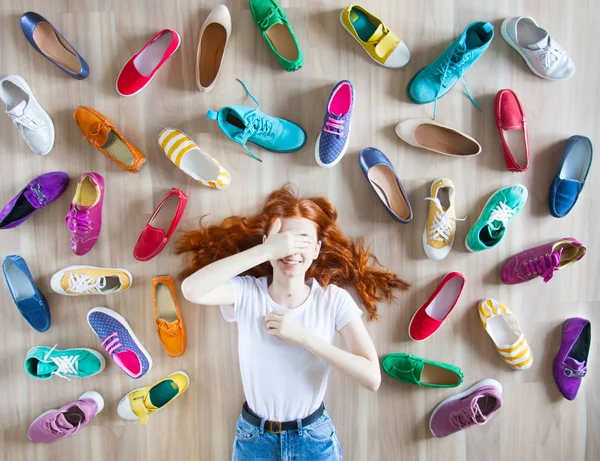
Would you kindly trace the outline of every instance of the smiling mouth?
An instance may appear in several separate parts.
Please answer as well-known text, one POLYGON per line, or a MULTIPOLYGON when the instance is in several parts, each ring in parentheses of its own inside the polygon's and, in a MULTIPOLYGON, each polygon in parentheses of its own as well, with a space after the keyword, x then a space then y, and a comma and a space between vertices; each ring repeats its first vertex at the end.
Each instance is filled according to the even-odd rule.
POLYGON ((302 260, 297 258, 291 257, 287 257, 279 260, 284 266, 289 267, 293 267, 300 264, 302 260))

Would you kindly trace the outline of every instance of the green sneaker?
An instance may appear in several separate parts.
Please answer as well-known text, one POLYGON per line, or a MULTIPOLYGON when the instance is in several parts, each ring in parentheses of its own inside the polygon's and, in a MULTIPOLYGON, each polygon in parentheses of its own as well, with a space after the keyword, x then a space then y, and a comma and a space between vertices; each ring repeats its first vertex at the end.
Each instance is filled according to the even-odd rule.
POLYGON ((274 0, 249 0, 250 9, 254 20, 263 37, 285 70, 289 72, 297 70, 301 68, 304 62, 302 53, 294 32, 289 24, 287 16, 281 6, 274 0))
POLYGON ((394 353, 386 356, 383 360, 382 365, 384 370, 389 376, 402 382, 426 387, 443 388, 453 388, 459 386, 463 380, 463 374, 460 368, 449 364, 427 360, 409 354, 401 353, 394 353))
POLYGON ((472 252, 478 252, 493 248, 498 245, 505 235, 507 226, 511 221, 520 211, 526 202, 528 195, 526 187, 520 184, 511 186, 500 189, 491 196, 485 205, 479 217, 467 234, 465 241, 466 249, 472 252))
POLYGON ((41 346, 36 346, 29 350, 24 363, 24 367, 27 374, 36 379, 46 380, 56 376, 69 380, 74 377, 83 378, 92 376, 101 372, 105 367, 105 359, 100 353, 92 349, 78 348, 63 350, 57 350, 56 345, 52 348, 41 346))

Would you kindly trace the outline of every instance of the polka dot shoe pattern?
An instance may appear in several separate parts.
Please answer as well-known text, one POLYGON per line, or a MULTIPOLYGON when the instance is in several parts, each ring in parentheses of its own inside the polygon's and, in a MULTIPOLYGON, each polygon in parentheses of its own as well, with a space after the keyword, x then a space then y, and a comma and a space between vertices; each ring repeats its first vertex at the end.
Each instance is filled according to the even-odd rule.
POLYGON ((129 376, 135 379, 139 378, 146 374, 152 367, 152 360, 149 354, 144 348, 135 335, 127 322, 121 315, 110 309, 103 307, 97 307, 90 310, 87 317, 89 325, 98 337, 111 357, 120 368, 129 376))
POLYGON ((346 152, 348 146, 350 131, 350 125, 353 108, 354 98, 354 88, 351 82, 347 80, 343 80, 335 85, 330 95, 321 132, 317 140, 315 157, 318 164, 323 167, 331 167, 338 163, 346 152))

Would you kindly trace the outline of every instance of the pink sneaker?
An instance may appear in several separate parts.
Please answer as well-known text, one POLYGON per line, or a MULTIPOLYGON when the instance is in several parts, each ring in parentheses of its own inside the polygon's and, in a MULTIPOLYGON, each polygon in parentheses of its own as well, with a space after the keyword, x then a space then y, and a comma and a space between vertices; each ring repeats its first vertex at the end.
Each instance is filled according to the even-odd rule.
POLYGON ((79 399, 66 405, 59 409, 54 409, 46 411, 33 421, 28 430, 27 435, 30 440, 34 442, 48 443, 57 441, 75 433, 82 427, 88 424, 94 416, 101 412, 104 406, 104 401, 100 394, 94 391, 88 391, 82 395, 79 399))
POLYGON ((431 433, 436 437, 444 437, 474 425, 484 425, 500 409, 503 403, 502 394, 502 386, 495 379, 485 379, 463 392, 448 398, 439 403, 433 411, 429 425, 431 433))
POLYGON ((87 173, 82 176, 77 184, 77 188, 66 218, 70 233, 70 240, 73 253, 80 256, 84 255, 92 249, 100 235, 102 220, 102 210, 104 194, 104 181, 102 176, 96 173, 87 173))
POLYGON ((516 284, 526 282, 541 276, 546 283, 552 278, 555 271, 559 270, 579 260, 584 256, 586 249, 580 242, 573 238, 565 238, 560 240, 523 251, 511 257, 506 261, 501 270, 501 280, 506 284, 516 284))

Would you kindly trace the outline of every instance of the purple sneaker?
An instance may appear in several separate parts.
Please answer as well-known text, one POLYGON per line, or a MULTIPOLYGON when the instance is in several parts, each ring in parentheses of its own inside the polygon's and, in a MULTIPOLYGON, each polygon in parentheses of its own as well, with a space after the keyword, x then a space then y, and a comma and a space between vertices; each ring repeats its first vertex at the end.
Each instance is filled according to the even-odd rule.
POLYGON ((68 185, 69 181, 69 177, 67 173, 63 172, 53 172, 43 174, 35 178, 17 195, 0 211, 0 229, 8 229, 16 227, 21 224, 31 216, 37 210, 44 207, 58 198, 64 192, 68 185))
POLYGON ((142 345, 133 332, 127 321, 120 315, 114 311, 105 307, 95 307, 89 311, 87 317, 89 325, 99 338, 107 352, 119 367, 129 376, 135 379, 139 378, 146 374, 152 367, 152 360, 149 354, 142 345))
POLYGON ((515 284, 522 283, 537 278, 541 276, 546 283, 552 278, 554 272, 574 263, 579 260, 585 255, 586 249, 580 242, 573 238, 564 238, 564 239, 526 250, 511 257, 506 261, 501 270, 501 279, 504 284, 515 284))
POLYGON ((46 411, 33 421, 27 432, 28 438, 34 442, 48 443, 57 441, 78 432, 80 428, 88 424, 94 416, 101 412, 104 406, 104 401, 101 395, 94 391, 88 391, 82 395, 79 399, 66 405, 59 409, 54 409, 46 411))
POLYGON ((76 191, 68 212, 66 219, 70 232, 70 242, 73 253, 80 256, 84 255, 90 251, 95 244, 100 234, 102 222, 102 209, 104 194, 104 181, 102 176, 94 172, 83 175, 77 185, 76 191))
POLYGON ((501 407, 503 403, 502 394, 502 387, 499 382, 493 379, 485 379, 463 392, 450 397, 439 403, 433 411, 429 425, 431 433, 436 437, 444 437, 474 425, 482 425, 492 418, 501 407))
POLYGON ((315 149, 315 158, 318 165, 325 168, 330 168, 337 164, 342 158, 348 147, 351 124, 351 119, 354 101, 354 88, 351 82, 347 80, 343 80, 335 85, 330 95, 322 128, 322 130, 317 139, 315 149))
POLYGON ((587 371, 586 367, 591 343, 591 323, 586 319, 575 317, 567 320, 564 324, 563 329, 561 346, 555 358, 553 365, 553 376, 558 389, 565 398, 569 400, 574 400, 580 387, 582 378, 586 375, 587 371))

